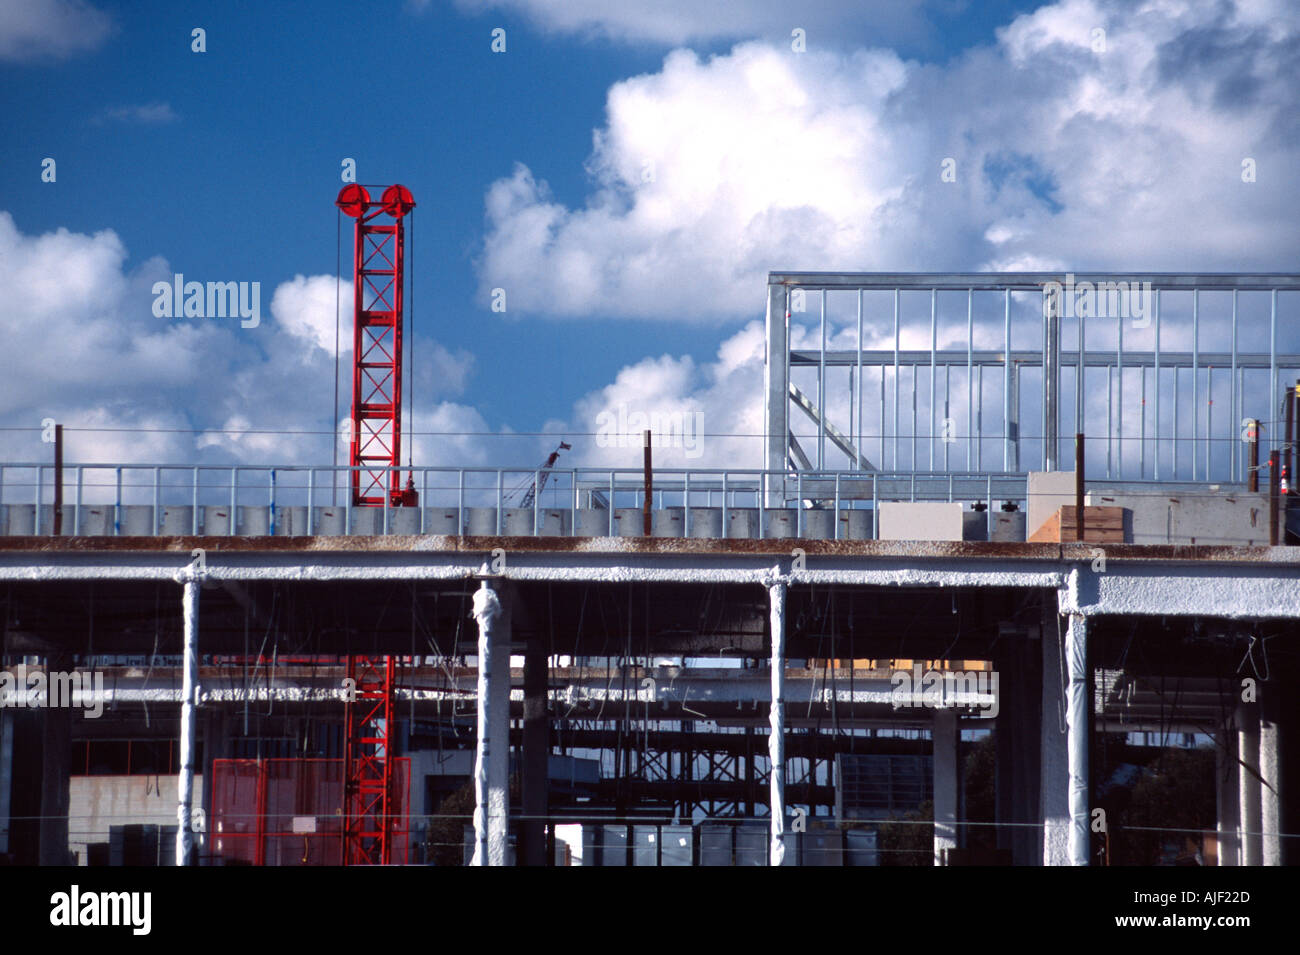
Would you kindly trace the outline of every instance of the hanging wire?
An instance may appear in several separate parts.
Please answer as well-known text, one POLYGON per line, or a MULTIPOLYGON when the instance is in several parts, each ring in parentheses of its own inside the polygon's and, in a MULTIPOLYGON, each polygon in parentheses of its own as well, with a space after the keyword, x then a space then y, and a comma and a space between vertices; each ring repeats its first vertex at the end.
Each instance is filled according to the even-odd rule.
POLYGON ((342 211, 336 207, 336 290, 334 368, 333 411, 330 426, 333 470, 331 476, 332 489, 331 504, 337 507, 337 466, 338 444, 336 431, 338 424, 339 365, 341 290, 341 219, 342 211))

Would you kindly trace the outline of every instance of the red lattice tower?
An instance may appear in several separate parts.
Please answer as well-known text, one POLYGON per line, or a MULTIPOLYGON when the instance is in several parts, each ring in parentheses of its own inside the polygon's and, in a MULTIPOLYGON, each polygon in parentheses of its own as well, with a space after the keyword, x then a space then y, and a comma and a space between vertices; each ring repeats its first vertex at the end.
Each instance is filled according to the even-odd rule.
POLYGON ((356 183, 343 187, 335 204, 355 220, 353 365, 350 457, 353 506, 382 506, 387 492, 391 506, 417 506, 413 483, 403 490, 400 473, 403 328, 404 319, 405 241, 403 217, 416 206, 410 192, 402 185, 387 186, 378 202, 372 201, 366 188, 356 183))
POLYGON ((394 718, 395 659, 391 656, 349 656, 348 661, 351 699, 347 708, 345 735, 343 865, 392 864, 393 848, 401 822, 395 787, 394 718))

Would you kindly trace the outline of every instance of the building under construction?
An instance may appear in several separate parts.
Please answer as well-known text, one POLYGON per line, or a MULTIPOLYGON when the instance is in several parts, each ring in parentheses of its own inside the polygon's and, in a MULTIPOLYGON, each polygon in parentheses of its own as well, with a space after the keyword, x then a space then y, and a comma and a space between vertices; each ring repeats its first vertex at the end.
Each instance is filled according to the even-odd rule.
POLYGON ((374 203, 360 187, 339 200, 356 222, 353 456, 347 465, 184 466, 126 462, 11 462, 0 465, 0 579, 4 616, 0 725, 0 857, 15 864, 942 865, 1294 864, 1299 862, 1300 507, 1293 506, 1300 348, 1286 346, 1300 320, 1300 275, 772 273, 768 278, 762 467, 743 469, 656 467, 651 440, 621 467, 468 468, 401 464, 402 219, 415 203, 399 186, 374 203))

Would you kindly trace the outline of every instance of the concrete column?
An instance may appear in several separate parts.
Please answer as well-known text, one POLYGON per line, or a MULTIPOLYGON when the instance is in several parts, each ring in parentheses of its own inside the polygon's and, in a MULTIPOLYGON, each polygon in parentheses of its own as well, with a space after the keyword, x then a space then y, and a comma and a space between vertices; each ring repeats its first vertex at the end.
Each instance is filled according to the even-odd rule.
POLYGON ((958 800, 958 722, 955 708, 940 708, 934 710, 932 733, 933 746, 934 866, 945 865, 945 849, 957 848, 957 833, 956 824, 958 800))
POLYGON ((42 768, 39 834, 39 864, 62 866, 71 863, 69 851, 69 826, 72 707, 54 705, 54 690, 48 678, 53 671, 70 669, 71 657, 60 655, 46 657, 47 695, 41 714, 42 738, 42 768))
POLYGON ((1067 741, 1069 765, 1069 806, 1070 814, 1069 853, 1071 865, 1085 866, 1090 864, 1090 777, 1089 754, 1092 725, 1092 706, 1088 660, 1086 617, 1072 613, 1066 636, 1066 653, 1068 688, 1066 701, 1067 741))
POLYGON ((1043 866, 1069 865, 1069 833, 1070 815, 1069 792, 1069 765, 1065 722, 1064 669, 1064 647, 1055 606, 1050 600, 1043 614, 1044 624, 1041 642, 1042 658, 1041 752, 1040 767, 1040 809, 1043 826, 1043 866))
POLYGON ((7 709, 0 709, 0 860, 9 852, 9 838, 12 794, 14 721, 7 709))
POLYGON ((1236 718, 1238 737, 1238 769, 1239 787, 1238 794, 1240 835, 1239 839, 1241 864, 1247 866, 1260 866, 1262 861, 1261 816, 1261 791, 1259 769, 1260 739, 1258 710, 1256 704, 1241 704, 1238 708, 1236 718))
MULTIPOLYGON (((783 286, 769 284, 766 318, 766 352, 764 374, 764 414, 765 426, 764 469, 782 474, 787 470, 787 453, 789 429, 788 328, 786 315, 788 290, 783 286)), ((769 487, 766 507, 785 507, 783 490, 779 487, 769 487)))
POLYGON ((769 863, 773 866, 782 866, 785 855, 785 783, 784 710, 785 623, 786 584, 778 582, 769 585, 771 644, 771 686, 769 756, 771 765, 770 778, 770 840, 769 863))
POLYGON ((522 757, 522 810, 524 818, 519 824, 520 840, 520 862, 526 866, 547 866, 545 817, 548 811, 549 720, 547 710, 548 663, 545 645, 535 636, 529 639, 525 652, 522 757))
POLYGON ((1218 866, 1239 866, 1239 845, 1237 735, 1228 725, 1219 729, 1216 748, 1216 773, 1218 860, 1218 866))
POLYGON ((474 596, 473 615, 479 625, 477 714, 478 732, 475 767, 475 848, 472 865, 504 866, 507 861, 509 723, 509 645, 510 633, 509 616, 492 582, 485 578, 474 596))
POLYGON ((192 811, 196 753, 196 708, 199 692, 198 651, 199 580, 192 577, 184 581, 183 602, 184 630, 182 691, 180 717, 178 795, 176 850, 176 866, 184 866, 190 863, 193 846, 192 811))
POLYGON ((1274 711, 1276 698, 1270 685, 1262 702, 1262 711, 1259 727, 1259 753, 1261 816, 1261 863, 1265 866, 1282 866, 1282 841, 1283 821, 1282 817, 1283 787, 1280 736, 1280 726, 1274 711))

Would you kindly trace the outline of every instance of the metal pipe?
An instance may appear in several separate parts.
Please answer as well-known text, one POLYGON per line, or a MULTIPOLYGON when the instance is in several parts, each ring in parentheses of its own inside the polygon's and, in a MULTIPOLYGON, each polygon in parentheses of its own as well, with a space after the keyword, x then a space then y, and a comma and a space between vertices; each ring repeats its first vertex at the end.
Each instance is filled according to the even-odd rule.
POLYGON ((974 434, 973 381, 973 289, 968 289, 967 313, 968 325, 967 381, 968 405, 966 470, 970 471, 972 467, 974 434))
POLYGON ((827 346, 826 321, 826 291, 822 290, 820 294, 820 340, 818 386, 818 405, 819 411, 817 465, 819 470, 825 469, 825 421, 827 416, 825 375, 826 373, 825 358, 827 346))
POLYGON ((895 471, 899 470, 898 455, 900 416, 899 404, 900 400, 900 366, 899 362, 900 344, 900 289, 894 288, 894 356, 893 451, 893 467, 895 471))
POLYGON ((1155 401, 1153 435, 1155 443, 1153 465, 1153 480, 1160 480, 1160 417, 1161 395, 1160 366, 1161 314, 1161 290, 1156 288, 1154 305, 1155 317, 1155 341, 1153 357, 1154 361, 1154 379, 1155 401))
POLYGON ((937 290, 932 288, 931 293, 931 363, 929 380, 930 388, 929 413, 929 434, 928 438, 929 452, 929 467, 930 471, 935 471, 935 448, 934 444, 935 430, 937 359, 937 290))
POLYGON ((1051 472, 1059 469, 1059 415, 1060 309, 1061 295, 1047 297, 1046 337, 1044 387, 1044 414, 1045 470, 1051 472))
POLYGON ((1011 433, 1010 429, 1011 401, 1011 335, 1010 312, 1010 290, 1005 288, 1004 293, 1004 380, 1003 397, 1004 411, 1003 432, 1004 454, 1004 471, 1011 471, 1011 433))
POLYGON ((785 651, 785 620, 786 586, 783 582, 773 582, 768 587, 770 604, 771 654, 771 697, 769 717, 770 800, 770 838, 769 863, 773 866, 782 866, 785 853, 785 785, 784 707, 785 651))
MULTIPOLYGON (((1192 480, 1197 481, 1196 447, 1199 425, 1199 290, 1193 288, 1193 327, 1192 360, 1192 395, 1193 417, 1191 436, 1192 480)), ((1208 471, 1206 476, 1208 480, 1208 471)))
POLYGON ((182 867, 190 864, 193 845, 192 816, 196 739, 196 707, 200 690, 198 683, 198 632, 200 579, 192 572, 184 581, 183 602, 184 631, 182 688, 180 718, 177 829, 175 848, 175 864, 182 867))
POLYGON ((1279 464, 1279 452, 1274 448, 1270 451, 1269 462, 1269 487, 1268 491, 1269 499, 1269 536, 1270 546, 1277 546, 1279 542, 1278 522, 1279 514, 1279 482, 1278 478, 1279 464))
POLYGON ((1260 424, 1258 419, 1250 419, 1247 426, 1248 446, 1248 469, 1247 478, 1248 490, 1253 493, 1258 492, 1259 488, 1259 436, 1260 424))

